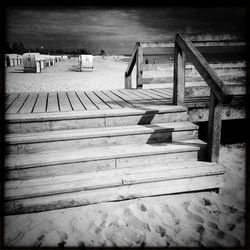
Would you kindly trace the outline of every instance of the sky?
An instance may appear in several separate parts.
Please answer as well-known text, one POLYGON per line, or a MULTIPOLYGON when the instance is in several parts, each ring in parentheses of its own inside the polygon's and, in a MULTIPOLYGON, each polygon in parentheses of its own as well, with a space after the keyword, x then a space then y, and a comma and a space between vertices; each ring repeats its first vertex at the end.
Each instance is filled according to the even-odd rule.
POLYGON ((243 8, 229 7, 211 8, 163 7, 146 8, 136 7, 78 7, 42 8, 30 8, 26 6, 25 8, 9 8, 7 12, 7 40, 12 45, 13 41, 21 41, 25 47, 34 49, 42 47, 50 49, 75 49, 84 48, 93 53, 99 53, 101 49, 110 54, 130 54, 133 50, 135 42, 140 41, 169 41, 174 39, 175 33, 180 32, 221 32, 225 33, 230 32, 244 32, 246 28, 246 10, 243 8))

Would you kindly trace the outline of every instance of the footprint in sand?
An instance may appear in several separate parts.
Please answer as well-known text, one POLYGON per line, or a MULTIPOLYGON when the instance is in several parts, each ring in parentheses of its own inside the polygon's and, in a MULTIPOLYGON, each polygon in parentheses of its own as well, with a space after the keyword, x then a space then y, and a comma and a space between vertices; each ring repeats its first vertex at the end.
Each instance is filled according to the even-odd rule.
POLYGON ((172 211, 168 205, 169 204, 164 204, 162 207, 162 211, 168 213, 172 219, 174 223, 174 225, 178 225, 180 222, 180 221, 177 217, 176 219, 176 214, 172 211))
POLYGON ((189 201, 183 204, 184 206, 184 208, 187 213, 187 217, 190 218, 190 219, 200 223, 204 223, 204 219, 202 217, 195 213, 191 211, 190 212, 189 206, 190 208, 190 203, 189 201))

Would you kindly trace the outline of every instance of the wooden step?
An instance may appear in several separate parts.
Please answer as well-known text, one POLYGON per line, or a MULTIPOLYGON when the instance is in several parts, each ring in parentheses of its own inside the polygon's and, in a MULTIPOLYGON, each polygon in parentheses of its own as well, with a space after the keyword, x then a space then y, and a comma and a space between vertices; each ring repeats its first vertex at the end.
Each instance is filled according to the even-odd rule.
POLYGON ((107 110, 74 111, 64 112, 43 113, 17 114, 7 114, 5 118, 7 127, 9 133, 19 133, 41 131, 61 130, 68 129, 103 127, 121 126, 130 125, 139 125, 155 123, 161 123, 181 121, 187 121, 187 108, 182 106, 167 105, 163 103, 158 105, 154 105, 138 104, 138 106, 134 108, 111 109, 107 110))
POLYGON ((36 153, 58 149, 72 148, 77 149, 91 146, 104 145, 114 145, 138 143, 142 144, 149 143, 166 142, 190 139, 198 139, 198 126, 186 121, 187 122, 157 123, 159 124, 139 125, 123 126, 82 129, 35 132, 15 134, 9 134, 5 136, 6 148, 6 153, 11 154, 36 153))
POLYGON ((116 145, 114 146, 96 147, 74 150, 69 149, 40 153, 29 154, 11 155, 7 156, 5 163, 7 179, 25 179, 70 174, 95 171, 98 170, 112 169, 138 165, 165 162, 171 162, 183 160, 197 160, 197 156, 200 149, 204 150, 205 146, 203 141, 198 140, 194 140, 190 141, 186 141, 165 143, 145 144, 116 145))
POLYGON ((222 187, 224 183, 223 179, 224 169, 222 166, 216 164, 204 162, 182 162, 176 163, 163 163, 155 165, 141 165, 141 166, 97 172, 89 174, 84 173, 75 175, 69 175, 22 181, 10 181, 5 184, 5 210, 7 214, 14 214, 34 212, 79 206, 103 202, 136 198, 142 197, 200 190, 211 189, 222 187))

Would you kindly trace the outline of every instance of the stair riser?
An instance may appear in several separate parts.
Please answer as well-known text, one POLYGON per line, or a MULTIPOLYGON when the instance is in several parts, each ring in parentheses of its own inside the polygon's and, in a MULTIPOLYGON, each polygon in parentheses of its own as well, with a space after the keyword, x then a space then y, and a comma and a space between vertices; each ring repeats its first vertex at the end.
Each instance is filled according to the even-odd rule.
POLYGON ((177 193, 211 189, 223 187, 224 185, 224 178, 219 174, 218 176, 207 176, 188 178, 155 182, 146 183, 124 186, 84 191, 73 193, 55 195, 33 198, 17 200, 5 202, 5 214, 16 214, 38 212, 58 209, 81 206, 103 202, 130 199, 150 196, 172 194, 177 193))
POLYGON ((36 153, 47 152, 47 151, 64 149, 67 148, 71 148, 78 149, 87 147, 91 146, 112 145, 118 145, 138 143, 138 144, 153 143, 168 142, 181 140, 194 139, 198 138, 198 130, 189 130, 187 131, 182 131, 170 132, 168 131, 164 132, 156 131, 152 134, 137 134, 131 135, 109 136, 93 138, 89 138, 70 140, 57 141, 39 142, 21 144, 9 145, 6 148, 6 153, 9 154, 36 153))
POLYGON ((174 112, 172 113, 149 114, 139 115, 123 116, 107 117, 79 119, 66 120, 38 121, 7 123, 7 129, 9 133, 16 133, 35 132, 42 131, 65 130, 69 129, 90 128, 119 126, 134 125, 139 125, 155 123, 162 123, 182 121, 187 121, 187 112, 174 112))
POLYGON ((59 164, 51 166, 35 167, 30 168, 14 169, 14 168, 6 172, 6 179, 10 180, 27 179, 46 177, 58 176, 62 175, 82 173, 112 169, 126 167, 141 165, 145 164, 145 168, 148 165, 158 163, 182 161, 196 161, 198 152, 196 151, 190 151, 188 152, 183 152, 163 154, 158 154, 139 156, 119 158, 105 159, 99 160, 95 160, 83 162, 71 163, 63 164, 59 164))

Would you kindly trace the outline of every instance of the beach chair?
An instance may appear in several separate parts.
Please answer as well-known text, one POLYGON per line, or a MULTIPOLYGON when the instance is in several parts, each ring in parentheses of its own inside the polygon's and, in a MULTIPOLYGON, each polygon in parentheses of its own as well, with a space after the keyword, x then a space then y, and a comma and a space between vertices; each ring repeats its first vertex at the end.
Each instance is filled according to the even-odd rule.
POLYGON ((40 53, 26 53, 24 54, 23 55, 23 60, 24 72, 27 73, 37 73, 41 72, 40 55, 40 53))
POLYGON ((92 71, 94 67, 93 64, 93 55, 80 55, 79 58, 79 66, 80 72, 84 71, 86 69, 92 69, 92 71))

